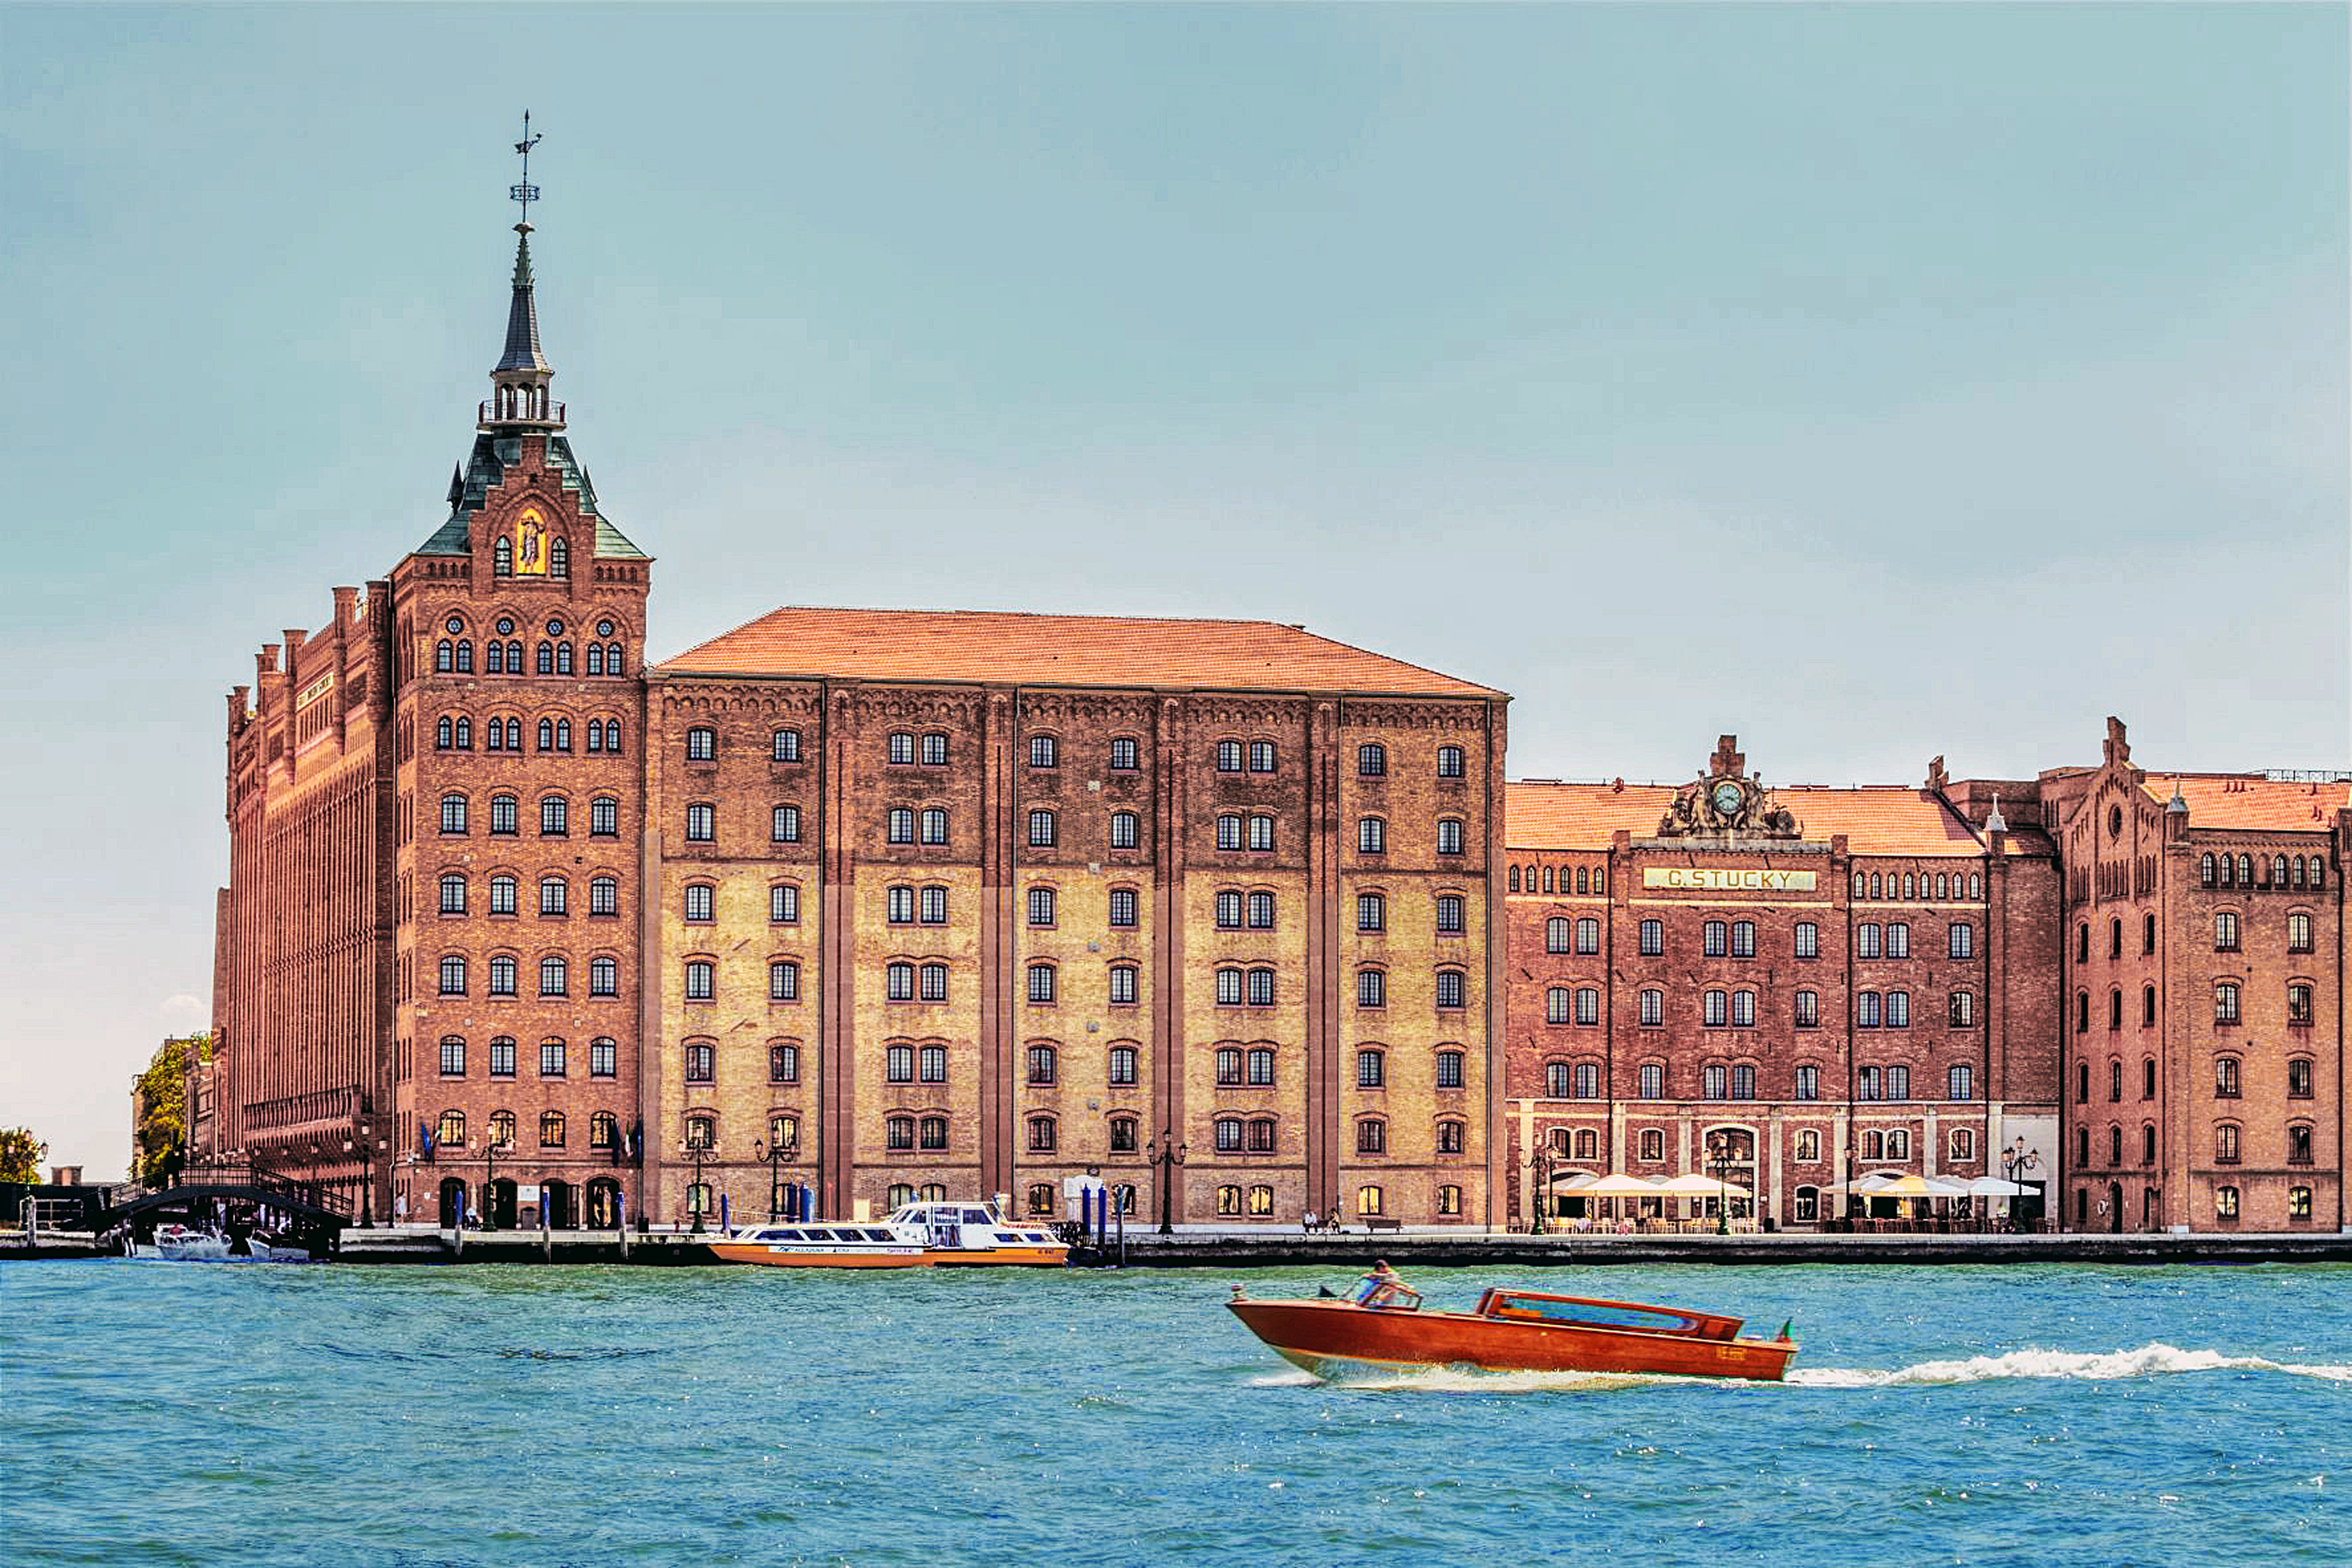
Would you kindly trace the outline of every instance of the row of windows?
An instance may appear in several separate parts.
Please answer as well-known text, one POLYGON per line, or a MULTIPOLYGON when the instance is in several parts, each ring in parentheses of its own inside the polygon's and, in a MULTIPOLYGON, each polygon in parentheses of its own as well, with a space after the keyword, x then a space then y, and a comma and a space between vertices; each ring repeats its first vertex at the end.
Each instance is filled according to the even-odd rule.
MULTIPOLYGON (((1598 1100, 1602 1098, 1602 1064, 1591 1061, 1572 1062, 1555 1059, 1545 1064, 1545 1097, 1555 1100, 1598 1100)), ((1748 1100, 1756 1099, 1756 1068, 1752 1064, 1716 1063, 1702 1066, 1699 1099, 1709 1100, 1748 1100)), ((1857 1101, 1907 1100, 1912 1098, 1908 1066, 1871 1066, 1856 1068, 1854 1098, 1857 1101)), ((1637 1074, 1637 1099, 1666 1099, 1667 1068, 1664 1062, 1641 1063, 1637 1074)), ((1821 1099, 1820 1068, 1813 1065, 1800 1065, 1793 1070, 1792 1099, 1803 1102, 1821 1099)), ((1954 1101, 1971 1101, 1975 1086, 1971 1067, 1957 1064, 1948 1070, 1945 1099, 1954 1101)))
MULTIPOLYGON (((1275 1189, 1269 1185, 1223 1184, 1216 1189, 1216 1213, 1222 1217, 1269 1218, 1275 1215, 1275 1189)), ((1360 1219, 1384 1215, 1384 1189, 1374 1184, 1359 1187, 1356 1212, 1360 1219)), ((1463 1212, 1462 1187, 1446 1184, 1436 1190, 1436 1213, 1442 1217, 1459 1216, 1463 1212)), ((1050 1186, 1033 1187, 1033 1214, 1050 1214, 1053 1190, 1050 1186), (1036 1194, 1043 1194, 1045 1207, 1035 1207, 1036 1194)), ((1131 1198, 1133 1188, 1120 1189, 1131 1198)))
MULTIPOLYGON (((438 912, 446 916, 470 913, 471 888, 467 875, 450 870, 438 878, 438 912)), ((495 873, 487 879, 487 913, 495 916, 518 915, 519 879, 509 873, 495 873)), ((546 875, 538 881, 538 913, 545 918, 569 915, 571 882, 562 875, 546 875)), ((587 912, 593 916, 611 916, 618 914, 618 879, 607 874, 590 878, 587 912)))
MULTIPOLYGON (((565 997, 571 995, 571 965, 564 956, 550 955, 539 960, 537 994, 541 997, 565 997)), ((491 997, 519 996, 520 963, 515 957, 500 954, 487 960, 488 983, 485 994, 491 997)), ((601 955, 589 961, 586 995, 592 998, 618 998, 618 961, 601 955)), ((443 997, 468 995, 468 959, 459 953, 442 956, 438 965, 438 991, 443 997)))
POLYGON ((1982 873, 1959 874, 1866 873, 1856 871, 1852 876, 1852 896, 1855 898, 1884 899, 1982 900, 1982 873))
MULTIPOLYGON (((1594 917, 1553 916, 1546 920, 1546 952, 1552 953, 1598 954, 1601 946, 1601 922, 1594 917)), ((1911 928, 1907 922, 1863 922, 1854 927, 1855 957, 1863 959, 1903 959, 1911 956, 1911 928)), ((1702 953, 1707 957, 1754 958, 1757 953, 1757 929, 1755 921, 1710 920, 1702 924, 1702 953)), ((1799 921, 1791 930, 1792 956, 1809 960, 1820 957, 1820 928, 1814 921, 1799 921)), ((1659 919, 1640 921, 1637 931, 1638 951, 1642 956, 1663 956, 1665 952, 1664 922, 1659 919)), ((1955 960, 1973 957, 1973 924, 1957 921, 1948 926, 1948 954, 1955 960)))
MULTIPOLYGON (((1387 821, 1381 816, 1364 816, 1358 821, 1358 851, 1365 855, 1387 854, 1387 821)), ((1435 826, 1435 852, 1445 855, 1464 854, 1465 841, 1464 822, 1454 817, 1440 817, 1435 826)), ((1271 848, 1272 819, 1254 816, 1250 819, 1252 837, 1251 848, 1271 848), (1256 842, 1258 823, 1265 823, 1265 843, 1256 842)), ((1219 848, 1239 847, 1226 842, 1225 825, 1229 818, 1219 817, 1219 848)))
MULTIPOLYGON (((515 795, 500 793, 488 797, 488 832, 493 836, 514 836, 520 832, 520 800, 515 795)), ((571 801, 563 795, 549 795, 539 800, 541 837, 567 837, 571 829, 571 801)), ((442 796, 439 805, 439 832, 446 836, 465 836, 470 831, 469 798, 466 794, 454 792, 442 796)), ((614 797, 598 796, 591 799, 588 829, 591 837, 618 837, 620 802, 614 797)))
MULTIPOLYGON (((2315 985, 2310 982, 2295 980, 2285 985, 2286 1024, 2305 1027, 2315 1022, 2315 985)), ((2213 1019, 2217 1025, 2235 1025, 2242 1021, 2242 994, 2241 983, 2222 980, 2214 984, 2213 1019)), ((2086 990, 2077 992, 2076 1033, 2087 1033, 2091 1026, 2092 994, 2086 990)), ((2158 1022, 2157 989, 2153 984, 2143 986, 2142 1025, 2150 1027, 2158 1022)), ((2112 1030, 2123 1027, 2123 992, 2115 988, 2109 994, 2108 1027, 2112 1030)))
MULTIPOLYGON (((1597 986, 1551 986, 1546 992, 1546 1023, 1556 1026, 1596 1026, 1601 1023, 1601 992, 1597 986)), ((1911 995, 1906 990, 1863 991, 1853 994, 1853 1026, 1858 1028, 1906 1028, 1911 1026, 1911 995)), ((1757 993, 1747 990, 1728 991, 1710 988, 1700 998, 1700 1021, 1708 1027, 1754 1027, 1757 1023, 1757 993)), ((1642 1027, 1663 1027, 1665 1022, 1665 991, 1648 986, 1636 993, 1637 1020, 1642 1027)), ((1820 994, 1801 989, 1792 994, 1791 1023, 1801 1029, 1821 1026, 1820 994)), ((1948 1026, 1958 1028, 1974 1027, 1974 993, 1958 990, 1948 994, 1948 1026)))
MULTIPOLYGON (((524 641, 491 638, 483 643, 483 674, 569 677, 581 672, 592 677, 622 676, 628 673, 622 643, 587 642, 581 657, 575 660, 575 644, 568 640, 537 642, 530 668, 526 667, 524 641)), ((474 645, 470 638, 442 638, 436 643, 434 667, 436 673, 475 674, 474 645)))
MULTIPOLYGON (((1860 1159, 1868 1162, 1904 1161, 1910 1157, 1911 1136, 1907 1129, 1867 1130, 1859 1134, 1856 1149, 1860 1159)), ((1598 1160, 1600 1139, 1596 1129, 1550 1129, 1549 1141, 1555 1153, 1580 1160, 1598 1160)), ((1643 1129, 1634 1139, 1635 1159, 1647 1163, 1662 1163, 1666 1156, 1665 1134, 1661 1129, 1643 1129)), ((1823 1163, 1822 1135, 1817 1130, 1798 1130, 1792 1142, 1792 1163, 1800 1164, 1823 1163)), ((1948 1142, 1951 1160, 1965 1162, 1976 1158, 1976 1136, 1973 1128, 1953 1128, 1948 1142)), ((1801 1208, 1803 1194, 1813 1192, 1810 1186, 1798 1188, 1801 1208)))
MULTIPOLYGON (((885 964, 885 998, 890 1001, 945 1002, 949 999, 950 964, 898 960, 885 964)), ((1214 971, 1214 995, 1219 1005, 1276 1005, 1276 971, 1270 967, 1221 966, 1214 971)), ((1042 960, 1025 967, 1025 1000, 1034 1005, 1055 1005, 1059 999, 1059 964, 1042 960)), ((716 1001, 716 961, 697 957, 685 962, 683 975, 685 1000, 696 1002, 716 1001)), ((1434 1005, 1441 1010, 1458 1010, 1467 1006, 1467 974, 1464 970, 1442 967, 1434 974, 1434 1005)), ((769 1000, 795 1002, 801 998, 800 964, 793 959, 776 959, 769 963, 769 1000)), ((1117 1005, 1139 1001, 1139 965, 1117 961, 1108 966, 1108 1002, 1117 1005)), ((1357 1003, 1362 1008, 1385 1008, 1387 972, 1369 967, 1357 975, 1357 1003)), ((444 994, 463 994, 464 959, 444 960, 444 994), (446 989, 453 972, 461 989, 446 989)))
MULTIPOLYGON (((2214 1163, 2227 1165, 2242 1164, 2243 1129, 2241 1123, 2224 1121, 2214 1125, 2211 1158, 2214 1163)), ((2311 1123, 2298 1121, 2286 1124, 2286 1163, 2292 1167, 2315 1163, 2315 1129, 2311 1123)), ((2120 1125, 2110 1123, 2105 1142, 2108 1165, 2120 1166, 2125 1163, 2124 1131, 2120 1125)), ((2158 1132, 2154 1123, 2145 1123, 2142 1128, 2140 1163, 2152 1167, 2158 1162, 2158 1132)), ((2077 1164, 2087 1166, 2092 1163, 2092 1129, 2078 1126, 2076 1140, 2077 1164)))
MULTIPOLYGON (((464 1079, 468 1073, 468 1044, 464 1037, 453 1035, 441 1037, 437 1047, 438 1075, 446 1079, 464 1079)), ((517 1042, 512 1037, 498 1036, 488 1041, 487 1074, 493 1079, 517 1076, 517 1042)), ((568 1076, 569 1056, 567 1042, 558 1037, 541 1040, 539 1048, 539 1076, 545 1079, 562 1079, 568 1076)), ((588 1076, 598 1079, 614 1078, 617 1068, 617 1044, 613 1038, 599 1037, 589 1043, 588 1076)))
MULTIPOLYGON (((899 731, 887 735, 885 753, 891 765, 943 767, 950 763, 950 737, 946 732, 899 731)), ((1217 772, 1269 773, 1276 771, 1276 749, 1271 741, 1228 740, 1218 742, 1214 752, 1217 772)), ((1059 737, 1039 732, 1028 738, 1027 763, 1034 770, 1057 769, 1061 761, 1059 737)), ((1118 737, 1109 742, 1105 761, 1113 773, 1139 770, 1140 744, 1134 737, 1118 737)), ((718 732, 713 727, 695 726, 686 732, 686 755, 688 762, 713 762, 718 754, 718 732)), ((1386 746, 1369 742, 1358 748, 1358 773, 1363 777, 1383 777, 1389 770, 1386 746)), ((782 728, 772 732, 771 756, 774 762, 795 763, 802 759, 801 731, 782 728)), ((1459 779, 1465 776, 1466 759, 1463 747, 1446 744, 1436 749, 1436 776, 1459 779)))
MULTIPOLYGON (((2215 1188, 2215 1215, 2218 1221, 2235 1221, 2240 1217, 2242 1203, 2240 1191, 2236 1186, 2224 1184, 2215 1188)), ((2304 1185, 2294 1185, 2287 1190, 2286 1216, 2291 1220, 2309 1220, 2313 1214, 2313 1188, 2304 1185)), ((2086 1194, 2077 1193, 2077 1218, 2082 1218, 2086 1194)))
POLYGON ((2200 858, 2200 879, 2202 887, 2256 887, 2258 872, 2267 871, 2267 879, 2259 884, 2275 889, 2324 887, 2325 861, 2319 854, 2307 857, 2276 855, 2265 862, 2263 858, 2243 854, 2218 856, 2208 851, 2200 858))
MULTIPOLYGON (((437 1119, 435 1138, 436 1147, 446 1149, 466 1148, 468 1136, 467 1120, 463 1110, 445 1110, 437 1119)), ((516 1146, 517 1119, 512 1111, 503 1110, 492 1112, 487 1120, 485 1145, 501 1152, 516 1146)), ((611 1151, 618 1146, 620 1134, 617 1118, 611 1111, 595 1111, 589 1118, 588 1146, 593 1150, 611 1151)), ((543 1111, 538 1120, 539 1148, 562 1149, 567 1144, 567 1118, 559 1110, 543 1111)))
MULTIPOLYGON (((521 752, 524 749, 523 720, 516 716, 491 716, 481 721, 483 750, 492 752, 521 752)), ((620 720, 589 719, 582 722, 582 741, 587 753, 619 755, 623 749, 620 720)), ((436 721, 436 750, 470 752, 475 748, 475 721, 465 715, 443 715, 436 721)), ((547 753, 571 753, 574 748, 573 722, 570 718, 540 718, 536 729, 537 752, 547 753)))
POLYGON ((1539 886, 1538 867, 1513 865, 1507 870, 1507 888, 1510 892, 1605 893, 1607 889, 1607 873, 1604 867, 1575 867, 1571 887, 1570 869, 1565 867, 1559 868, 1556 887, 1554 868, 1541 867, 1539 886))

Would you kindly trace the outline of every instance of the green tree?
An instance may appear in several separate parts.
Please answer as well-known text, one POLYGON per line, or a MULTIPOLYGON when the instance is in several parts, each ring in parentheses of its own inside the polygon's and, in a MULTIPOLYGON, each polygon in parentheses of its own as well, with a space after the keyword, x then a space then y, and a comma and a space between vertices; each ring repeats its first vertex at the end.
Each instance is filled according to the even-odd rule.
POLYGON ((48 1152, 48 1145, 37 1138, 27 1127, 0 1129, 0 1181, 37 1184, 42 1180, 40 1163, 48 1152))
POLYGON ((152 1187, 166 1186, 177 1173, 184 1158, 186 1073, 193 1051, 199 1061, 209 1054, 210 1036, 199 1034, 185 1037, 165 1039, 136 1082, 142 1096, 142 1116, 135 1132, 134 1176, 142 1184, 152 1187))

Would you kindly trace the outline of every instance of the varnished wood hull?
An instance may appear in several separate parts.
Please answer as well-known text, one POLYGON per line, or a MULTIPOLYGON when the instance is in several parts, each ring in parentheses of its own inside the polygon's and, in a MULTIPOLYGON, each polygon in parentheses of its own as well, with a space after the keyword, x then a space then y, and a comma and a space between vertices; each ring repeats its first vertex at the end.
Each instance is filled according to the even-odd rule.
POLYGON ((1507 1321, 1469 1313, 1369 1309, 1344 1300, 1234 1300, 1226 1304, 1251 1331, 1286 1360, 1315 1375, 1333 1379, 1387 1372, 1459 1366, 1497 1371, 1573 1371, 1780 1381, 1798 1347, 1792 1341, 1717 1340, 1635 1331, 1507 1321))

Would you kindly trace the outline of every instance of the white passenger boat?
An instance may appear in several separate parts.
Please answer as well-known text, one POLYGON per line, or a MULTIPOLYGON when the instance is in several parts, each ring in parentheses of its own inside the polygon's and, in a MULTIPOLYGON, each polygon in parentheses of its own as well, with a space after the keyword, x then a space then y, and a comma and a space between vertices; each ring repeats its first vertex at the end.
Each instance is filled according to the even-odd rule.
POLYGON ((128 1248, 128 1257, 171 1261, 267 1262, 306 1262, 311 1260, 309 1250, 279 1245, 258 1234, 231 1237, 213 1230, 176 1224, 159 1226, 152 1242, 132 1242, 128 1248))
POLYGON ((1066 1261, 1068 1247, 1042 1226, 1007 1223, 987 1204, 931 1202, 905 1205, 882 1222, 788 1222, 739 1226, 708 1244, 712 1254, 723 1261, 769 1267, 885 1268, 920 1267, 1059 1267, 1066 1261))
POLYGON ((895 1230, 921 1238, 928 1262, 940 1267, 1009 1266, 1021 1267, 1061 1267, 1066 1262, 1069 1248, 1047 1229, 1033 1223, 1014 1224, 997 1215, 992 1205, 938 1201, 907 1204, 890 1215, 889 1223, 895 1230))
POLYGON ((773 1267, 845 1268, 892 1268, 923 1267, 927 1262, 921 1239, 902 1235, 895 1226, 870 1224, 796 1222, 740 1226, 709 1244, 710 1251, 723 1261, 773 1267))

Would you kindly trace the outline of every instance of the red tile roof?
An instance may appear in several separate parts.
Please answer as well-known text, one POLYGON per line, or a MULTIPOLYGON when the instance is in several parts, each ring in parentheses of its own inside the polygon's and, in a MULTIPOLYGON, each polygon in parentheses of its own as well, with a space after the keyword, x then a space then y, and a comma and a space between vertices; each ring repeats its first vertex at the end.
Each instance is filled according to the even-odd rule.
POLYGON ((1501 692, 1276 623, 1038 615, 1020 613, 809 608, 788 605, 658 665, 661 675, 714 674, 1064 686, 1306 691, 1481 699, 1502 697, 1501 692))
POLYGON ((2273 831, 2326 832, 2331 829, 2336 810, 2352 805, 2352 783, 2275 783, 2259 774, 2184 773, 2149 773, 2143 779, 2143 788, 2160 805, 2168 803, 2177 788, 2189 805, 2190 827, 2273 831))
MULTIPOLYGON (((1851 853, 1980 857, 1986 847, 1969 826, 1932 792, 1912 786, 1796 786, 1767 789, 1770 802, 1791 811, 1808 840, 1822 841, 1841 833, 1848 837, 1851 853)), ((1507 847, 1518 850, 1607 848, 1615 831, 1624 830, 1637 839, 1654 837, 1680 785, 1520 783, 1507 784, 1505 833, 1507 847)))

